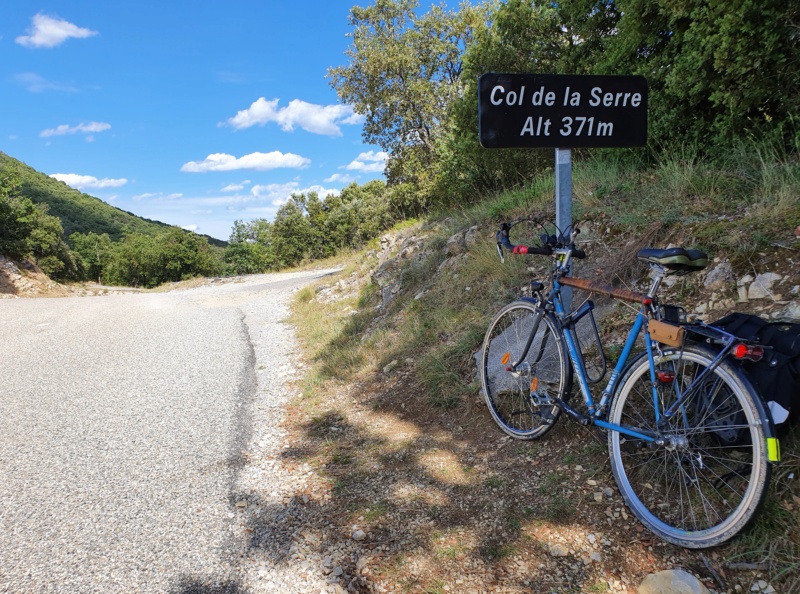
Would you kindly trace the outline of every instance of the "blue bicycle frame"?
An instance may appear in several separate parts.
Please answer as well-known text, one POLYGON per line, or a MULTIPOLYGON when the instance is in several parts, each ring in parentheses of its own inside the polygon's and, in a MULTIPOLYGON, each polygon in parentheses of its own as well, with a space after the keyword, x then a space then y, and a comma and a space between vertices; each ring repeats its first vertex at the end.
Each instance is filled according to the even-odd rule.
MULTIPOLYGON (((572 365, 585 403, 588 409, 592 423, 604 429, 616 431, 625 435, 650 442, 654 442, 657 436, 647 435, 604 420, 604 410, 611 396, 615 390, 640 331, 645 327, 645 341, 650 368, 651 379, 653 386, 653 403, 657 422, 659 418, 658 394, 655 387, 656 383, 654 359, 652 345, 645 323, 648 318, 642 306, 628 335, 620 357, 611 373, 609 381, 603 392, 601 400, 597 408, 593 401, 584 365, 571 329, 563 326, 563 333, 572 365)), ((555 280, 551 296, 558 319, 563 321, 567 314, 560 296, 561 285, 555 280)))

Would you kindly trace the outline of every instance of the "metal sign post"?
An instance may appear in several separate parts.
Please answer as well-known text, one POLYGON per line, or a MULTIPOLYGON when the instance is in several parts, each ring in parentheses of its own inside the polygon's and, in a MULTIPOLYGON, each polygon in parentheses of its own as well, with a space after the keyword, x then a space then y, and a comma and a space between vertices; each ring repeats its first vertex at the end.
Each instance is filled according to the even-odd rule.
MULTIPOLYGON (((572 175, 571 148, 630 147, 645 146, 647 135, 647 107, 648 91, 646 79, 642 76, 560 75, 486 73, 479 80, 478 114, 480 144, 486 148, 555 148, 556 225, 562 231, 572 224, 572 175)), ((565 307, 569 307, 571 294, 566 286, 562 291, 565 307)))
MULTIPOLYGON (((555 148, 555 191, 556 213, 556 226, 561 231, 566 230, 572 223, 572 175, 571 150, 567 149, 555 148)), ((572 292, 570 287, 562 287, 562 298, 565 309, 569 310, 571 306, 571 296, 572 292)))

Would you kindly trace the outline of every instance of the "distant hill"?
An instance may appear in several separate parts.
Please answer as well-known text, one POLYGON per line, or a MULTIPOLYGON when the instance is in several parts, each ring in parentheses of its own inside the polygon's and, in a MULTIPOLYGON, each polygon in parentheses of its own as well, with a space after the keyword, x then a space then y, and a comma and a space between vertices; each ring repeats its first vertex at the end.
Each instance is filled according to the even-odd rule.
MULTIPOLYGON (((124 228, 147 235, 154 235, 170 225, 161 222, 143 218, 115 207, 95 197, 82 193, 51 177, 34 169, 0 151, 0 175, 6 172, 15 172, 21 183, 21 193, 36 203, 48 204, 50 214, 59 218, 64 229, 65 239, 73 232, 93 232, 98 234, 107 233, 115 243, 122 238, 124 228)), ((226 242, 204 235, 212 246, 225 247, 226 242)))

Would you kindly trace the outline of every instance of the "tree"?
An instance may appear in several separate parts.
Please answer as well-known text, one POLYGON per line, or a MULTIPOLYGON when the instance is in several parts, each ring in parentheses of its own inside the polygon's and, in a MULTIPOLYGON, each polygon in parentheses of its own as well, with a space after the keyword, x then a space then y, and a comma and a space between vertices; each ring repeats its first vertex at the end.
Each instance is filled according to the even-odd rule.
POLYGON ((240 221, 235 221, 228 245, 224 254, 224 260, 233 274, 251 274, 264 272, 277 267, 277 261, 272 244, 272 224, 264 219, 257 219, 247 223, 240 221))
POLYGON ((89 232, 85 234, 74 232, 69 237, 69 241, 81 261, 84 272, 85 278, 93 279, 102 284, 103 280, 103 271, 109 264, 113 257, 114 246, 107 232, 100 235, 93 232, 89 232))
POLYGON ((221 263, 211 250, 208 242, 205 238, 176 227, 170 227, 155 236, 132 232, 126 233, 122 241, 115 245, 112 257, 104 269, 103 275, 109 283, 135 286, 154 287, 166 282, 174 282, 197 276, 219 275, 222 271, 221 263))
POLYGON ((483 25, 475 28, 472 43, 467 47, 463 58, 464 68, 464 91, 454 103, 450 125, 437 146, 437 157, 440 163, 435 189, 441 200, 451 204, 476 200, 487 193, 517 186, 552 164, 552 151, 512 149, 485 150, 480 146, 478 138, 478 78, 486 72, 531 73, 548 73, 559 72, 559 64, 566 46, 565 33, 557 12, 551 5, 530 0, 510 0, 494 3, 483 25))
POLYGON ((328 75, 341 100, 365 117, 363 136, 366 143, 378 145, 392 155, 388 175, 390 182, 414 181, 423 188, 435 159, 434 148, 439 129, 448 119, 448 111, 461 89, 459 84, 462 70, 461 57, 464 48, 470 41, 473 28, 480 20, 482 11, 480 7, 463 6, 458 12, 446 12, 437 6, 421 17, 416 14, 417 0, 376 0, 374 4, 364 8, 356 6, 351 9, 350 23, 354 28, 351 34, 353 45, 347 51, 349 65, 330 69, 328 75), (406 166, 413 157, 413 166, 406 166))
POLYGON ((800 39, 798 32, 800 10, 796 0, 774 0, 766 3, 758 0, 686 0, 679 2, 639 0, 619 0, 620 17, 617 35, 612 39, 602 67, 609 73, 623 72, 646 75, 650 88, 650 136, 660 143, 729 144, 731 140, 750 134, 773 134, 791 144, 792 135, 797 133, 796 115, 800 109, 800 39))
POLYGON ((28 224, 24 219, 26 213, 32 209, 33 205, 31 201, 20 196, 19 191, 19 182, 14 175, 4 175, 0 180, 0 254, 16 259, 23 259, 27 254, 28 249, 25 241, 30 231, 28 224))
POLYGON ((305 198, 301 195, 293 195, 287 202, 279 208, 272 225, 273 248, 279 267, 288 267, 299 263, 310 253, 313 242, 313 230, 305 215, 303 206, 305 198))
POLYGON ((21 195, 17 177, 13 174, 4 176, 0 181, 0 253, 19 260, 33 258, 44 273, 58 279, 76 278, 79 273, 78 264, 75 257, 63 239, 63 229, 59 219, 48 214, 47 204, 35 204, 27 197, 21 195))

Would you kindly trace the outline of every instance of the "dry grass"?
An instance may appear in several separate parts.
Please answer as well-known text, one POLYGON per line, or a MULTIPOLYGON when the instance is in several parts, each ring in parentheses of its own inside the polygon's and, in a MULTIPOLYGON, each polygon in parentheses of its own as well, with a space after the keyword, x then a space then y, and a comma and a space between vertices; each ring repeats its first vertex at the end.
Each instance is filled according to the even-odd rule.
MULTIPOLYGON (((320 298, 319 288, 299 292, 293 318, 313 368, 289 419, 305 460, 331 488, 323 515, 344 525, 359 524, 367 531, 370 563, 359 584, 410 592, 540 592, 602 592, 618 586, 632 592, 647 572, 680 566, 701 577, 711 589, 719 590, 716 574, 730 591, 738 584, 747 592, 755 579, 769 579, 779 592, 800 587, 797 581, 800 540, 800 490, 796 478, 800 473, 797 435, 784 442, 784 461, 777 466, 767 506, 754 529, 712 552, 686 551, 658 541, 629 515, 617 492, 598 503, 593 495, 603 486, 613 488, 604 438, 563 420, 542 442, 517 443, 496 430, 479 396, 473 353, 479 348, 489 316, 522 289, 531 275, 524 260, 509 258, 500 266, 492 239, 496 221, 542 210, 549 196, 546 185, 536 191, 520 191, 452 216, 447 223, 428 231, 424 250, 403 263, 397 277, 402 288, 389 305, 380 308, 379 289, 368 276, 378 263, 374 250, 355 255, 342 277, 350 283, 333 302, 320 298), (456 266, 441 268, 447 235, 478 223, 484 236, 456 266), (552 546, 564 544, 566 557, 551 556, 552 546)), ((737 262, 737 253, 698 223, 669 224, 667 214, 689 212, 687 204, 661 204, 671 192, 687 192, 716 208, 733 183, 729 175, 709 170, 705 164, 690 161, 653 172, 628 172, 631 180, 608 188, 615 178, 608 174, 595 187, 585 178, 577 186, 580 216, 591 219, 587 258, 579 275, 607 279, 637 289, 646 279, 635 263, 623 275, 620 252, 634 250, 636 241, 690 243, 700 237, 716 248, 711 252, 737 262), (650 196, 640 205, 635 196, 650 196)), ((784 248, 774 246, 749 259, 756 267, 781 265, 800 283, 800 258, 787 268, 784 248)), ((665 292, 666 299, 691 305, 704 297, 701 284, 689 278, 665 292)), ((631 318, 626 309, 611 307, 601 326, 604 339, 612 343, 631 318)), ((735 213, 713 220, 729 234, 748 225, 735 213)), ((784 167, 776 197, 800 187, 784 167)), ((780 243, 796 220, 789 217, 770 237, 771 243, 780 243)), ((769 216, 786 207, 786 198, 778 198, 769 216)), ((748 197, 751 206, 764 201, 748 197)))

